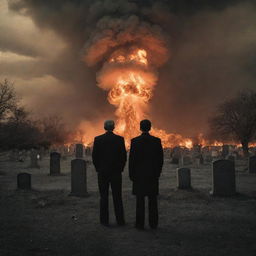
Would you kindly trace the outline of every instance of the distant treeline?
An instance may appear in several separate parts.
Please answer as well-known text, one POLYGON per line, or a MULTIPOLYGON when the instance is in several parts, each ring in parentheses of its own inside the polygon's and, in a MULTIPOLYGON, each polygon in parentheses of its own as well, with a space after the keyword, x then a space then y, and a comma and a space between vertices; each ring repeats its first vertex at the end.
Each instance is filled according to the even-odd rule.
POLYGON ((66 130, 61 118, 57 116, 49 116, 42 118, 38 119, 32 118, 29 112, 22 106, 21 107, 19 99, 17 96, 13 86, 7 79, 0 83, 0 150, 19 149, 24 149, 37 148, 41 147, 48 148, 54 144, 64 144, 66 139, 68 138, 68 133, 66 130))

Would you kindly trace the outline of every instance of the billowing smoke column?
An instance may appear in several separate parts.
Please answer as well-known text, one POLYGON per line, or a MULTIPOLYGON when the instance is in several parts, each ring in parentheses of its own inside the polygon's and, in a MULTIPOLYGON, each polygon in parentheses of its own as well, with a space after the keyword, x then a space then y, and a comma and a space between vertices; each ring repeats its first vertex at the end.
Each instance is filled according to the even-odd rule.
POLYGON ((168 60, 169 54, 166 44, 167 37, 165 37, 161 27, 146 22, 135 15, 125 15, 117 18, 108 16, 103 17, 99 20, 86 45, 84 51, 84 59, 89 66, 101 65, 97 75, 97 83, 100 88, 109 91, 108 98, 109 102, 116 106, 117 126, 116 131, 124 136, 127 142, 133 137, 138 135, 140 120, 147 117, 147 111, 148 103, 152 95, 155 84, 156 85, 158 78, 157 68, 164 64, 168 60))
MULTIPOLYGON (((82 134, 87 144, 92 142, 94 137, 102 131, 102 121, 113 113, 105 97, 105 93, 100 92, 95 85, 95 70, 98 70, 97 84, 109 92, 109 99, 116 109, 119 130, 128 130, 129 115, 121 115, 122 111, 132 113, 129 134, 138 130, 135 121, 145 116, 151 118, 160 127, 194 137, 207 131, 207 120, 217 105, 225 98, 230 98, 244 88, 255 89, 255 59, 256 31, 255 0, 232 0, 220 1, 206 0, 202 1, 194 0, 36 0, 8 0, 9 11, 9 22, 5 21, 6 14, 1 18, 0 41, 2 51, 30 56, 29 60, 13 62, 2 60, 0 64, 1 75, 15 81, 17 76, 17 85, 22 81, 32 86, 23 86, 24 98, 36 113, 40 115, 55 113, 62 115, 67 123, 82 134), (139 85, 135 91, 137 96, 129 96, 126 101, 121 96, 126 95, 128 88, 134 89, 134 83, 124 81, 123 76, 118 80, 114 75, 129 69, 134 71, 129 79, 139 84, 142 77, 146 82, 146 87, 139 85), (35 29, 39 43, 31 44, 35 36, 22 23, 17 27, 15 17, 24 16, 27 21, 31 20, 40 30, 35 29), (61 44, 55 54, 49 54, 52 50, 51 44, 58 45, 61 39, 61 44), (49 34, 49 43, 45 44, 45 38, 40 29, 49 34), (81 52, 85 61, 90 68, 86 67, 79 56, 81 52), (149 99, 152 107, 149 115, 147 109, 149 99), (52 32, 60 38, 56 41, 51 37, 52 32), (157 81, 157 70, 161 71, 161 76, 157 81), (132 98, 140 99, 139 94, 144 99, 136 102, 132 98), (51 108, 53 99, 57 108, 51 108), (45 93, 41 95, 41 82, 45 93), (166 35, 170 35, 171 40, 166 40, 166 35), (131 107, 123 108, 129 102, 131 107), (171 58, 165 63, 171 52, 171 58), (142 56, 134 58, 133 54, 142 56), (148 65, 143 64, 144 59, 148 65), (140 76, 135 75, 140 71, 140 76)), ((176 134, 170 134, 157 130, 157 134, 165 141, 167 146, 186 145, 189 141, 176 134)))

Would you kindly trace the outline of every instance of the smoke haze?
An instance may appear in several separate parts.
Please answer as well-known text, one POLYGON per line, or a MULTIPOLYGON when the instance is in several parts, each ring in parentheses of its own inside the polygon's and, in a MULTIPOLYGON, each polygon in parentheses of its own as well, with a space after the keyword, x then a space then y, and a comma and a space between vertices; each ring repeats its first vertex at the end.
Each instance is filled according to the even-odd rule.
POLYGON ((8 0, 0 0, 0 77, 14 81, 18 91, 23 97, 24 103, 38 115, 53 113, 62 115, 65 121, 75 127, 82 123, 98 124, 101 120, 114 118, 115 108, 107 102, 107 92, 97 86, 96 75, 108 58, 119 46, 128 47, 135 41, 141 46, 149 50, 149 58, 158 71, 158 79, 150 105, 150 115, 156 127, 187 136, 193 136, 201 132, 206 132, 208 118, 218 103, 233 96, 236 92, 244 88, 255 88, 256 36, 256 8, 253 1, 187 1, 145 1, 121 1, 107 0, 103 1, 77 0, 8 0))

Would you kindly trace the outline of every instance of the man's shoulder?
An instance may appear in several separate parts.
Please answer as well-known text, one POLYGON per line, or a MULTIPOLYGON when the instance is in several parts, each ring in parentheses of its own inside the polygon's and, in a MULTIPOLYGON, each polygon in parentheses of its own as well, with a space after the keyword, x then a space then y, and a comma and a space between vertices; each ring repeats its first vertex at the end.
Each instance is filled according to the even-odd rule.
POLYGON ((124 137, 121 136, 114 133, 112 134, 117 138, 121 140, 124 140, 124 137))
POLYGON ((152 135, 150 135, 151 139, 155 141, 159 141, 158 142, 160 141, 161 143, 161 139, 158 137, 156 137, 152 135))
POLYGON ((135 137, 131 139, 131 142, 135 142, 140 140, 142 136, 141 135, 136 137, 135 137))
POLYGON ((114 133, 110 133, 110 134, 105 133, 100 135, 99 135, 95 137, 95 140, 100 140, 111 137, 118 140, 122 140, 124 139, 123 137, 118 135, 114 133))
POLYGON ((132 139, 131 141, 134 142, 142 140, 149 138, 154 141, 159 141, 157 142, 161 141, 161 139, 150 134, 147 135, 149 136, 146 136, 140 135, 132 139))
POLYGON ((104 138, 105 134, 102 134, 97 136, 93 139, 95 140, 99 140, 103 138, 104 138))

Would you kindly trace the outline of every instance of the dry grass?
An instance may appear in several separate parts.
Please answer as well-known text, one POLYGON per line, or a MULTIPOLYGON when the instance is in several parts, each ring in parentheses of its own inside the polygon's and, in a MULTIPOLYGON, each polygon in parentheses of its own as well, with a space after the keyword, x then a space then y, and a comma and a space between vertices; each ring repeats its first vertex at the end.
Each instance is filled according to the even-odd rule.
POLYGON ((138 231, 133 228, 135 209, 135 201, 131 193, 131 186, 126 169, 123 176, 123 194, 127 224, 124 228, 115 225, 111 203, 111 224, 109 228, 100 226, 98 220, 98 195, 96 179, 96 175, 92 166, 88 165, 88 191, 91 196, 84 198, 70 197, 70 159, 61 162, 63 176, 55 177, 49 176, 49 159, 45 157, 40 169, 28 169, 29 162, 19 163, 10 162, 3 159, 0 163, 0 252, 0 256, 31 256, 43 255, 58 256, 77 256, 116 255, 151 256, 172 255, 201 256, 212 255, 217 256, 226 255, 233 256, 237 255, 256 256, 256 176, 245 172, 245 163, 240 161, 237 173, 237 184, 239 195, 232 198, 214 198, 208 195, 211 188, 211 169, 210 165, 203 166, 199 169, 192 168, 192 181, 193 189, 189 191, 176 190, 176 165, 170 165, 169 161, 166 161, 160 183, 159 207, 160 211, 160 223, 158 231, 152 231, 148 228, 144 231, 138 231), (16 174, 24 171, 32 173, 33 191, 16 191, 16 174))

